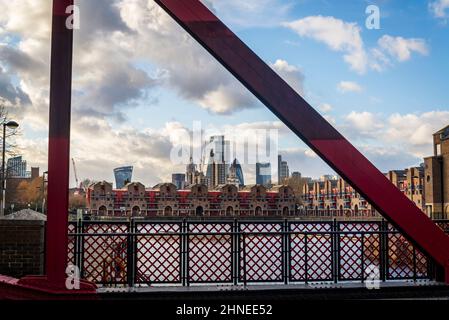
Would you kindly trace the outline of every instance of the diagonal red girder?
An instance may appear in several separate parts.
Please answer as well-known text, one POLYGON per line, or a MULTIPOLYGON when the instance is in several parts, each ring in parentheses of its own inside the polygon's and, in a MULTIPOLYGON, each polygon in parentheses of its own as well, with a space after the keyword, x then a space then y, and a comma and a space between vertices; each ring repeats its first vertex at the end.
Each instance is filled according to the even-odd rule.
POLYGON ((409 239, 437 262, 445 271, 445 280, 449 283, 449 237, 438 227, 410 200, 399 190, 363 155, 263 61, 206 7, 199 0, 154 0, 171 16, 196 40, 280 119, 333 169, 347 181, 385 217, 409 239))

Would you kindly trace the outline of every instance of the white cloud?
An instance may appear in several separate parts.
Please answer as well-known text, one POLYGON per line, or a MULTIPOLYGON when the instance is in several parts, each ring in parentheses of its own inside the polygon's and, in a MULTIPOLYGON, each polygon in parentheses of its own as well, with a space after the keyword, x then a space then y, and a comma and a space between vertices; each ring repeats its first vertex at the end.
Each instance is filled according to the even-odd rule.
POLYGON ((324 113, 327 113, 333 110, 333 108, 330 104, 326 103, 323 103, 318 106, 318 110, 319 110, 324 113))
POLYGON ((409 156, 421 159, 432 154, 432 134, 442 128, 449 123, 449 111, 434 111, 412 114, 401 114, 397 113, 386 116, 369 112, 357 112, 353 111, 344 117, 344 122, 337 126, 350 140, 359 145, 370 144, 372 149, 376 146, 381 149, 386 149, 393 148, 400 149, 409 156))
POLYGON ((406 61, 411 58, 412 52, 416 52, 422 55, 428 55, 429 51, 425 41, 422 39, 415 39, 413 38, 409 39, 405 39, 401 37, 393 37, 385 35, 378 40, 379 47, 384 50, 399 61, 406 61))
POLYGON ((344 132, 348 133, 350 137, 354 137, 371 138, 375 140, 384 127, 382 118, 378 115, 366 111, 362 112, 357 112, 353 111, 345 116, 343 125, 340 126, 344 132))
POLYGON ((361 30, 356 23, 348 23, 334 17, 312 16, 308 17, 291 22, 283 23, 284 26, 290 28, 302 37, 308 37, 324 43, 330 48, 335 51, 343 52, 345 61, 350 64, 351 68, 357 72, 362 73, 366 71, 367 60, 367 56, 364 48, 363 41, 360 34, 361 30))
POLYGON ((389 128, 386 132, 386 134, 391 141, 400 141, 407 140, 408 142, 416 147, 427 146, 431 143, 431 137, 433 133, 442 128, 449 123, 449 111, 432 111, 419 114, 407 114, 403 115, 396 113, 388 117, 389 128))
POLYGON ((344 61, 349 64, 351 69, 361 74, 365 73, 368 70, 382 71, 387 67, 392 65, 390 58, 394 58, 399 62, 403 62, 409 60, 413 51, 426 56, 429 51, 425 39, 394 37, 385 35, 379 39, 378 46, 370 49, 366 49, 363 41, 361 29, 357 23, 347 22, 331 16, 320 16, 310 16, 290 22, 284 22, 282 25, 292 30, 302 37, 310 38, 325 44, 332 50, 338 52, 342 52, 344 61))
POLYGON ((340 92, 344 93, 351 92, 360 92, 364 89, 357 83, 352 81, 342 81, 338 84, 337 88, 340 92))
POLYGON ((304 155, 311 158, 318 158, 318 157, 314 151, 310 149, 306 149, 304 152, 304 155))
POLYGON ((435 17, 440 18, 446 18, 448 15, 449 14, 445 11, 448 11, 449 7, 449 0, 438 0, 436 1, 432 1, 429 3, 429 7, 430 11, 434 14, 435 17))

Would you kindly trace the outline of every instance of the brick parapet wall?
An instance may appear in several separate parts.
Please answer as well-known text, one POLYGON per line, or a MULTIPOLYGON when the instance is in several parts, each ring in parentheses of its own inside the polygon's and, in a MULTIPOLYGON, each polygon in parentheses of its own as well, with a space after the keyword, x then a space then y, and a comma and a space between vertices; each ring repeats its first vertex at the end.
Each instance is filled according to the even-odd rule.
POLYGON ((44 273, 45 230, 45 221, 29 220, 0 220, 0 274, 19 278, 25 275, 39 275, 44 273))

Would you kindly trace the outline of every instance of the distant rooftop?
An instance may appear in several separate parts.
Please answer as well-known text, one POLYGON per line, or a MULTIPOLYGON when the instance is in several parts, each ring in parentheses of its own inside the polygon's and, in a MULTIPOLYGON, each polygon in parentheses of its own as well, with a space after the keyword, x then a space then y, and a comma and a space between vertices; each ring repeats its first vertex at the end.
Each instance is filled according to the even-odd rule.
POLYGON ((47 216, 43 214, 30 209, 24 209, 19 211, 18 211, 0 218, 0 219, 13 220, 38 220, 45 221, 47 220, 47 216))

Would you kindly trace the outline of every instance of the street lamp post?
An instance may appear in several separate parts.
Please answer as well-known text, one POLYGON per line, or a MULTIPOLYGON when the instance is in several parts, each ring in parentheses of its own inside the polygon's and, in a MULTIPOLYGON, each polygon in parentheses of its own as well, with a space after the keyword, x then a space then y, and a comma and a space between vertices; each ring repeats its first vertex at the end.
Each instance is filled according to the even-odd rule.
POLYGON ((5 207, 6 191, 6 174, 5 166, 6 144, 6 128, 15 129, 20 125, 17 122, 13 121, 10 121, 3 123, 3 139, 2 144, 3 142, 2 157, 2 178, 1 185, 2 201, 0 209, 0 216, 4 216, 5 207))

